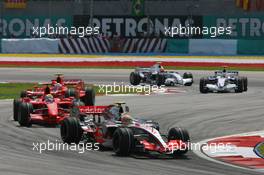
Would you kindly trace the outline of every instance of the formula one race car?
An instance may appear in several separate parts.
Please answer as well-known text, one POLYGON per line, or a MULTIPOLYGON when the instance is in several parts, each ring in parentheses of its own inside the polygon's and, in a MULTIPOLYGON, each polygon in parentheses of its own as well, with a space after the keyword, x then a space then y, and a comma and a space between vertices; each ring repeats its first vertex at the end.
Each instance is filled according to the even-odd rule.
POLYGON ((13 104, 13 117, 15 121, 18 121, 18 112, 19 106, 22 102, 24 98, 33 100, 33 101, 38 98, 42 98, 47 94, 51 94, 54 98, 58 98, 62 100, 65 98, 75 97, 77 93, 78 94, 78 98, 86 105, 93 106, 95 103, 95 90, 91 87, 84 87, 84 82, 81 80, 64 80, 61 74, 57 74, 57 76, 56 80, 52 80, 52 83, 42 83, 43 87, 41 87, 35 86, 34 89, 29 89, 25 91, 22 91, 20 95, 20 99, 14 99, 13 104))
POLYGON ((162 85, 171 86, 180 85, 191 86, 193 83, 193 77, 192 73, 184 73, 182 77, 180 74, 180 73, 173 71, 164 71, 164 68, 158 63, 149 68, 137 67, 134 72, 131 72, 130 77, 130 83, 133 85, 138 85, 141 83, 146 83, 148 84, 161 86, 162 85))
POLYGON ((225 69, 222 71, 216 71, 214 76, 210 76, 206 78, 201 78, 200 81, 200 91, 201 93, 216 92, 229 92, 233 91, 237 93, 241 93, 248 90, 248 81, 246 77, 240 77, 238 72, 236 71, 228 71, 225 69))
POLYGON ((74 109, 74 115, 63 120, 61 124, 61 137, 64 143, 72 144, 73 143, 77 144, 82 141, 89 143, 96 143, 100 144, 100 148, 111 148, 118 156, 127 156, 131 154, 156 152, 169 155, 176 156, 182 155, 188 152, 188 143, 190 139, 188 132, 184 129, 180 128, 173 128, 169 130, 168 135, 161 135, 157 127, 159 125, 152 121, 135 119, 126 113, 122 113, 124 109, 118 105, 111 105, 109 106, 95 106, 91 107, 87 106, 80 106, 74 109))
POLYGON ((17 119, 20 126, 25 126, 29 127, 33 124, 58 125, 64 118, 69 116, 70 114, 70 109, 77 100, 72 97, 62 99, 60 98, 55 98, 50 94, 48 94, 43 97, 34 99, 31 99, 27 97, 23 98, 22 101, 19 101, 19 105, 17 110, 17 119))
POLYGON ((56 74, 56 79, 51 81, 51 83, 41 83, 41 85, 48 85, 45 87, 39 87, 35 86, 33 89, 29 89, 25 91, 22 91, 20 95, 21 98, 28 97, 30 97, 28 98, 44 96, 42 95, 49 93, 53 95, 55 97, 62 98, 66 97, 66 98, 75 96, 76 91, 79 91, 80 96, 81 100, 86 104, 84 105, 94 105, 95 101, 95 93, 92 87, 85 87, 84 82, 83 80, 77 79, 64 79, 62 74, 56 74), (48 89, 47 86, 51 86, 48 89), (49 92, 46 91, 51 91, 49 92))

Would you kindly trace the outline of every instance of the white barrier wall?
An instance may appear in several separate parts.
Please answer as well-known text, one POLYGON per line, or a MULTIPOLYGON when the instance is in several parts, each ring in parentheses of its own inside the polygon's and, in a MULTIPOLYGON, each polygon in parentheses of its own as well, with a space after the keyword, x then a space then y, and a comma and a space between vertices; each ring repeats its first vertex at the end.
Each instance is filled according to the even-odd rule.
POLYGON ((59 53, 59 39, 38 38, 32 38, 34 39, 3 39, 2 42, 2 53, 52 53, 54 54, 59 53))
POLYGON ((237 40, 213 39, 190 39, 189 42, 189 54, 208 55, 236 55, 237 53, 237 40))

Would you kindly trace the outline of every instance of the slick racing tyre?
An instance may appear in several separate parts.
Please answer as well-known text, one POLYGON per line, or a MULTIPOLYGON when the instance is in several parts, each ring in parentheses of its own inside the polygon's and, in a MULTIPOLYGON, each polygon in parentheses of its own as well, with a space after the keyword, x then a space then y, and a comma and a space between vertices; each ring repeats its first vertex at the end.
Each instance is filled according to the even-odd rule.
POLYGON ((76 94, 75 89, 71 88, 69 90, 68 88, 66 92, 65 93, 65 98, 74 97, 75 97, 75 92, 76 94))
POLYGON ((18 112, 20 107, 21 101, 18 99, 14 99, 13 102, 13 117, 14 121, 18 121, 18 112))
POLYGON ((208 93, 208 89, 206 87, 207 82, 205 78, 201 78, 200 80, 200 84, 199 88, 201 93, 208 93))
POLYGON ((188 72, 189 73, 184 73, 183 75, 183 79, 190 79, 188 78, 192 79, 192 82, 184 84, 186 85, 184 86, 191 86, 193 83, 193 77, 192 73, 188 72))
POLYGON ((244 88, 243 79, 241 78, 237 78, 236 81, 237 88, 235 90, 236 93, 242 93, 244 88))
POLYGON ((20 106, 18 114, 18 121, 20 125, 20 126, 24 126, 29 127, 31 126, 31 119, 30 115, 33 111, 33 107, 32 104, 28 103, 22 103, 18 106, 20 106))
POLYGON ((139 85, 141 80, 141 78, 139 74, 134 72, 131 72, 130 77, 130 83, 135 86, 135 85, 139 85))
POLYGON ((160 86, 165 84, 165 75, 161 74, 157 74, 157 80, 156 78, 157 84, 157 86, 160 86))
POLYGON ((81 127, 78 119, 74 117, 70 117, 66 118, 62 121, 60 129, 61 137, 64 143, 68 143, 69 144, 73 143, 77 144, 81 141, 83 133, 83 131, 81 127))
POLYGON ((86 87, 85 90, 85 96, 82 97, 82 100, 86 106, 94 106, 95 104, 95 91, 93 87, 86 87))
POLYGON ((116 155, 121 156, 128 156, 133 151, 134 147, 134 136, 132 130, 129 128, 117 128, 114 133, 113 136, 113 151, 114 151, 116 155))
POLYGON ((25 91, 21 91, 20 96, 22 98, 28 97, 27 96, 27 92, 25 91))
POLYGON ((185 72, 183 75, 184 80, 185 79, 189 78, 193 79, 193 77, 192 73, 188 72, 189 73, 185 72))
MULTIPOLYGON (((174 127, 176 128, 171 128, 168 133, 168 141, 173 140, 180 140, 184 143, 186 143, 190 142, 190 137, 188 131, 186 129, 178 127, 174 127)), ((176 150, 173 152, 173 156, 177 156, 185 154, 188 152, 188 148, 186 146, 186 149, 182 150, 176 150)))
POLYGON ((245 93, 248 89, 248 81, 247 77, 243 77, 242 80, 243 78, 243 91, 245 91, 245 93))

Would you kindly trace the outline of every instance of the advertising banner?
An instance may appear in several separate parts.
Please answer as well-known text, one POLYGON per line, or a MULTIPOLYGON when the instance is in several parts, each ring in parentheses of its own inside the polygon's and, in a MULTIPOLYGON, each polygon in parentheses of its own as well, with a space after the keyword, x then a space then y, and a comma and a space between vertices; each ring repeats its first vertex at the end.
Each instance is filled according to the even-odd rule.
MULTIPOLYGON (((227 17, 205 16, 203 20, 205 26, 214 26, 218 27, 222 26, 227 27, 231 27, 232 31, 233 32, 229 35, 224 35, 218 36, 218 38, 233 39, 250 39, 263 40, 264 38, 264 16, 239 16, 227 17)), ((203 37, 208 38, 208 35, 203 37)))
MULTIPOLYGON (((95 16, 93 19, 93 25, 99 27, 102 34, 109 37, 118 35, 118 36, 131 38, 152 37, 162 37, 171 38, 171 36, 165 34, 166 28, 179 27, 188 27, 186 26, 200 27, 201 29, 203 22, 201 16, 195 16, 191 17, 187 16, 158 16, 142 17, 120 16, 95 16)), ((74 17, 74 24, 76 27, 81 26, 87 26, 89 23, 89 16, 78 15, 74 17)), ((173 38, 186 38, 191 37, 187 34, 177 35, 173 36, 173 38)), ((200 34, 196 34, 191 36, 193 38, 200 38, 203 36, 200 34)))
POLYGON ((33 27, 37 27, 48 26, 48 25, 53 26, 71 26, 72 24, 72 18, 70 17, 54 17, 56 16, 51 17, 45 16, 47 17, 41 16, 5 16, 1 18, 0 19, 0 38, 23 38, 34 37, 33 34, 33 27))

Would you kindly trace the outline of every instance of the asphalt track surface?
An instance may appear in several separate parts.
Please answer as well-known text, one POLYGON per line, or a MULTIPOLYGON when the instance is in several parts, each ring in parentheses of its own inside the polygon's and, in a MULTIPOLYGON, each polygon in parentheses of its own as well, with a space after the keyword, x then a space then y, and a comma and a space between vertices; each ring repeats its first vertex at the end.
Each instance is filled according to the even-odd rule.
MULTIPOLYGON (((74 174, 122 175, 126 174, 163 175, 177 174, 190 175, 221 175, 225 174, 238 175, 263 174, 255 172, 239 169, 219 164, 202 159, 198 157, 192 152, 188 152, 185 157, 174 159, 167 158, 131 157, 117 157, 110 151, 87 151, 82 154, 72 151, 47 151, 41 154, 33 150, 33 142, 60 141, 59 128, 47 128, 35 125, 31 128, 20 128, 16 122, 12 121, 12 101, 5 100, 0 102, 1 115, 0 120, 0 174, 23 174, 42 175, 51 174, 55 175, 74 174)), ((107 104, 124 99, 130 107, 131 115, 154 120, 159 121, 162 132, 166 132, 168 128, 175 126, 182 126, 188 129, 190 133, 192 142, 196 142, 209 138, 259 130, 263 130, 263 116, 264 110, 263 105, 264 97, 263 93, 264 73, 260 72, 241 72, 249 78, 249 88, 248 92, 240 94, 231 93, 223 94, 200 94, 198 91, 198 78, 210 72, 192 71, 196 77, 194 86, 190 87, 180 87, 188 91, 185 93, 180 93, 172 95, 155 96, 119 97, 113 97, 107 96, 101 97, 97 97, 97 104, 107 104)), ((47 81, 52 77, 50 73, 60 72, 64 73, 65 77, 82 78, 86 81, 100 83, 127 82, 129 70, 86 70, 62 69, 58 70, 54 69, 0 69, 1 81, 15 81, 19 80, 36 81, 47 81)))

